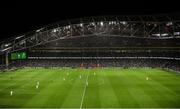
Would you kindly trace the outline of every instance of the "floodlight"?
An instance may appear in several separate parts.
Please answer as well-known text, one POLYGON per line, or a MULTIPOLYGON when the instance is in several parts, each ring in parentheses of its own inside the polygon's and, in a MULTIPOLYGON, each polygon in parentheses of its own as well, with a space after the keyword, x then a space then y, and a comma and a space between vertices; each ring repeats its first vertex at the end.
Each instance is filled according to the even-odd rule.
POLYGON ((83 25, 81 22, 80 26, 82 27, 83 25))
MULTIPOLYGON (((54 28, 52 32, 54 32, 54 33, 59 31, 58 27, 57 29, 56 27, 55 30, 54 28)), ((67 27, 68 26, 64 27, 67 28, 67 27)))
POLYGON ((57 32, 56 28, 55 30, 54 28, 53 32, 57 32))
POLYGON ((100 22, 100 25, 103 26, 105 24, 102 22, 100 22))
POLYGON ((120 22, 121 24, 126 25, 128 23, 125 21, 120 22))

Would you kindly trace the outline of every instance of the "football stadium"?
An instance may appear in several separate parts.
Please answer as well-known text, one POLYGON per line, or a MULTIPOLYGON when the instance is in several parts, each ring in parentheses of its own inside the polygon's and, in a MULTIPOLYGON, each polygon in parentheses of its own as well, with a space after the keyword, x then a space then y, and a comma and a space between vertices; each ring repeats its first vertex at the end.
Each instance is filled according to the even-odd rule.
POLYGON ((66 20, 47 25, 36 30, 6 39, 0 42, 0 108, 85 108, 180 108, 180 16, 151 15, 125 16, 115 16, 104 16, 88 17, 66 20))

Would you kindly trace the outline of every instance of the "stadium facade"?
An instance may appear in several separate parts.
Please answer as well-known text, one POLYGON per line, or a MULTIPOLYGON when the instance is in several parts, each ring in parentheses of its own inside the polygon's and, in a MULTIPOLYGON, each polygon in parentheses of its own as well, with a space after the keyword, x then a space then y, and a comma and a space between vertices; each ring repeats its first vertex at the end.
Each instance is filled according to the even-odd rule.
POLYGON ((0 59, 1 69, 7 68, 18 67, 24 67, 28 66, 33 67, 100 67, 98 66, 104 67, 108 66, 121 67, 157 67, 168 68, 179 71, 180 69, 178 66, 180 61, 180 16, 171 16, 161 15, 159 16, 104 16, 83 18, 79 19, 75 19, 64 21, 59 22, 45 26, 37 30, 31 31, 22 35, 10 38, 1 42, 0 45, 0 59))

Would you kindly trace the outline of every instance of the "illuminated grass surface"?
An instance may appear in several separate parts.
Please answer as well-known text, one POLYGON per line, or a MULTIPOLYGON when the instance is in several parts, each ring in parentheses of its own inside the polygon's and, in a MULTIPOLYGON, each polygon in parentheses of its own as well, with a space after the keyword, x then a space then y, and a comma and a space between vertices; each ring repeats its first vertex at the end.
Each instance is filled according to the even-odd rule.
POLYGON ((0 107, 2 108, 7 107, 12 108, 24 108, 28 107, 35 108, 93 108, 153 108, 180 108, 180 74, 175 73, 161 70, 160 69, 140 68, 130 68, 126 69, 118 68, 109 68, 87 69, 73 69, 69 68, 49 69, 40 68, 36 69, 32 68, 27 68, 23 69, 20 69, 16 71, 12 71, 4 73, 0 73, 0 107), (35 88, 39 80, 39 85, 38 89, 35 88), (13 96, 10 95, 10 91, 13 91, 13 96))

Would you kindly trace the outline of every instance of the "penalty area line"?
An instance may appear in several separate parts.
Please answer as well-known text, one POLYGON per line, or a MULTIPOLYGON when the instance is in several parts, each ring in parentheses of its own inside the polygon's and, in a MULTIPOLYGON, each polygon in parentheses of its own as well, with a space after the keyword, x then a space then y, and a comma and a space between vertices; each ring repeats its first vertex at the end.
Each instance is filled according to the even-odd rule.
POLYGON ((86 78, 84 89, 82 96, 80 107, 80 109, 82 109, 82 105, 83 105, 84 98, 86 91, 87 85, 89 74, 89 72, 86 78))

